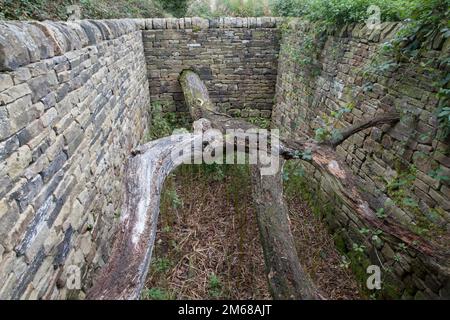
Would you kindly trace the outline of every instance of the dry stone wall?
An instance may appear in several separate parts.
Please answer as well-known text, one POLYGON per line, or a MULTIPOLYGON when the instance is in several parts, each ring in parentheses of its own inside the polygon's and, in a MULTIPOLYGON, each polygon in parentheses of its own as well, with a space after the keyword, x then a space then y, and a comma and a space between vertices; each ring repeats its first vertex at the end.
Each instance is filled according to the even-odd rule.
POLYGON ((146 29, 143 33, 144 44, 150 88, 151 101, 163 104, 165 111, 187 112, 178 77, 183 69, 193 69, 198 73, 207 86, 211 99, 221 110, 235 116, 247 117, 252 116, 269 118, 274 101, 279 45, 279 31, 276 27, 278 19, 272 18, 223 18, 211 20, 196 18, 183 18, 179 19, 152 19, 146 21, 146 29))
MULTIPOLYGON (((420 298, 450 298, 449 255, 450 190, 449 185, 450 167, 448 140, 437 139, 438 125, 435 112, 438 101, 432 83, 446 71, 435 66, 419 69, 416 64, 402 64, 392 72, 366 76, 361 72, 372 60, 379 45, 397 30, 397 24, 383 24, 382 31, 370 32, 362 26, 349 26, 328 35, 319 47, 318 58, 306 63, 309 53, 300 51, 311 42, 307 35, 311 27, 304 23, 292 33, 281 35, 280 20, 275 18, 225 18, 217 19, 184 18, 180 19, 87 20, 74 22, 3 22, 0 27, 0 298, 57 299, 83 296, 83 291, 92 284, 93 276, 107 260, 122 202, 122 179, 126 158, 146 133, 150 103, 162 102, 167 111, 185 112, 185 107, 177 76, 187 67, 196 70, 207 85, 212 99, 223 111, 238 116, 272 116, 273 122, 286 135, 296 138, 314 135, 314 131, 324 125, 320 119, 350 108, 337 122, 338 127, 348 126, 383 112, 402 111, 402 121, 394 127, 385 126, 369 129, 354 136, 336 150, 359 178, 362 192, 380 203, 375 210, 394 218, 419 236, 435 240, 442 250, 431 256, 405 246, 394 237, 368 229, 357 216, 337 198, 330 183, 310 166, 304 163, 304 192, 313 207, 317 205, 329 224, 338 245, 352 259, 351 265, 364 281, 367 277, 364 267, 368 264, 382 265, 384 286, 383 297, 420 298), (82 290, 68 286, 67 280, 79 272, 82 290), (429 174, 437 169, 440 175, 429 174)), ((429 57, 448 55, 449 41, 435 39, 429 57)))
POLYGON ((406 246, 390 235, 378 233, 375 227, 365 225, 357 215, 336 197, 332 184, 310 165, 304 163, 305 193, 309 195, 312 205, 316 204, 329 223, 338 244, 352 258, 351 265, 360 274, 362 282, 367 276, 365 267, 371 263, 382 267, 383 297, 406 298, 450 298, 449 254, 450 250, 450 151, 448 138, 438 138, 440 130, 436 114, 438 101, 433 83, 449 72, 436 64, 420 65, 434 57, 448 57, 450 42, 435 38, 431 49, 423 60, 400 64, 391 70, 377 70, 376 65, 391 63, 387 57, 377 58, 378 48, 398 31, 400 24, 384 23, 381 30, 370 31, 363 25, 350 25, 333 32, 320 41, 314 42, 318 47, 317 52, 306 51, 304 43, 310 40, 314 26, 301 22, 292 22, 282 40, 279 64, 276 99, 272 117, 274 126, 280 128, 285 136, 297 138, 314 137, 317 129, 326 128, 326 118, 331 119, 341 112, 341 118, 336 121, 336 128, 346 127, 383 113, 397 111, 401 113, 401 121, 393 127, 386 125, 366 130, 354 135, 336 149, 340 158, 345 161, 358 178, 361 192, 379 204, 372 209, 379 212, 381 225, 384 214, 399 222, 418 236, 437 242, 435 256, 428 256, 406 246), (439 171, 438 176, 432 174, 439 171), (302 61, 312 61, 306 64, 302 61))
POLYGON ((91 285, 93 276, 107 260, 122 202, 122 179, 126 158, 143 137, 147 128, 150 100, 168 102, 166 111, 183 111, 183 98, 178 83, 178 74, 185 68, 195 68, 207 83, 214 101, 232 114, 270 117, 275 90, 278 44, 277 20, 273 18, 230 18, 211 20, 196 18, 170 19, 85 20, 74 22, 0 22, 0 271, 0 298, 48 299, 78 297, 91 285), (81 280, 82 290, 75 284, 69 288, 68 281, 79 276, 81 280))
POLYGON ((146 24, 138 20, 119 20, 115 21, 82 21, 74 23, 52 22, 0 22, 0 299, 60 299, 80 296, 76 277, 80 274, 82 287, 89 286, 92 271, 102 266, 107 258, 122 199, 122 178, 125 161, 131 149, 139 143, 147 127, 147 112, 150 104, 141 29, 146 24), (65 280, 75 277, 72 286, 65 280))

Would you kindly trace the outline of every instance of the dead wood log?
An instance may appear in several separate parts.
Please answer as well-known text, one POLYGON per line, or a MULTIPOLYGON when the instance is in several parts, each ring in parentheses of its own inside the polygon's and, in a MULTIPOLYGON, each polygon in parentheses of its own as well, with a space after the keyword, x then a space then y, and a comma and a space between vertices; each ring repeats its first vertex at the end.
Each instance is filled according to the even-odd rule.
POLYGON ((160 197, 165 178, 186 158, 182 156, 177 159, 181 162, 174 161, 172 154, 189 146, 197 140, 201 143, 201 137, 190 134, 180 134, 180 135, 162 138, 141 146, 133 151, 126 164, 125 179, 124 199, 120 221, 108 263, 101 271, 92 288, 88 291, 87 299, 139 299, 145 280, 149 266, 156 233, 160 202, 160 197))
MULTIPOLYGON (((201 135, 191 134, 181 134, 176 139, 168 137, 153 141, 136 149, 126 164, 124 199, 121 218, 109 260, 88 292, 87 299, 137 299, 144 284, 150 262, 156 230, 159 208, 160 195, 164 180, 171 171, 185 159, 182 155, 176 162, 170 154, 175 150, 181 150, 197 142, 208 148, 201 135)), ((282 190, 278 175, 258 177, 259 168, 253 168, 254 190, 263 195, 255 200, 259 206, 258 217, 270 282, 274 298, 289 299, 293 298, 312 299, 319 297, 314 286, 299 264, 282 199, 282 190)), ((331 183, 341 199, 358 214, 361 219, 397 238, 426 255, 441 256, 449 252, 439 251, 439 247, 415 235, 392 219, 378 220, 373 209, 377 205, 364 194, 359 191, 356 178, 346 166, 338 160, 334 147, 356 132, 381 123, 391 123, 395 121, 394 116, 389 120, 383 119, 356 126, 343 133, 341 141, 320 144, 314 141, 282 141, 279 150, 280 157, 287 159, 294 159, 307 150, 312 154, 307 160, 324 174, 331 183)), ((209 98, 206 88, 195 73, 191 71, 184 71, 179 79, 184 91, 186 101, 194 120, 201 119, 194 123, 200 126, 210 126, 223 132, 227 129, 249 129, 255 127, 244 121, 232 118, 216 110, 209 98), (209 119, 202 122, 201 118, 209 119)))
MULTIPOLYGON (((290 227, 288 212, 283 199, 283 188, 281 176, 281 165, 274 175, 262 175, 260 165, 253 165, 251 169, 253 191, 253 195, 257 208, 256 212, 261 242, 265 259, 267 275, 270 290, 274 299, 318 299, 317 291, 312 281, 299 262, 294 240, 290 227)), ((197 74, 189 70, 184 70, 179 78, 185 97, 186 103, 193 117, 204 117, 210 121, 212 127, 224 133, 231 129, 241 129, 246 130, 256 128, 255 126, 244 121, 232 118, 219 112, 214 106, 209 98, 207 89, 197 74)), ((230 142, 234 145, 238 140, 230 142)))
POLYGON ((293 236, 290 227, 290 222, 287 208, 283 196, 283 188, 281 170, 277 171, 276 175, 270 176, 266 175, 262 175, 259 167, 254 164, 251 168, 253 195, 256 206, 257 218, 261 242, 263 250, 267 273, 267 277, 271 294, 274 299, 320 299, 317 289, 308 274, 300 264, 293 236))
MULTIPOLYGON (((286 160, 299 158, 310 163, 321 172, 333 189, 337 196, 369 226, 381 230, 387 234, 403 242, 420 253, 433 259, 449 261, 450 257, 449 249, 421 237, 391 217, 384 219, 378 219, 375 210, 383 206, 383 199, 374 198, 366 192, 361 191, 363 184, 351 171, 344 162, 340 160, 334 149, 353 135, 365 129, 384 124, 394 124, 400 120, 400 113, 394 112, 377 116, 363 121, 341 131, 338 139, 326 141, 320 143, 312 139, 303 141, 281 140, 278 150, 281 158, 286 160), (306 153, 311 155, 306 158, 301 157, 306 153)), ((185 92, 189 92, 189 96, 186 97, 188 105, 199 115, 210 120, 212 127, 225 133, 227 129, 241 128, 245 130, 255 127, 247 122, 233 118, 216 111, 209 100, 206 89, 197 75, 191 71, 184 71, 179 79, 185 92), (205 103, 208 107, 202 108, 205 103), (195 83, 191 87, 189 83, 195 83)), ((264 203, 263 193, 270 194, 277 191, 282 192, 279 181, 273 176, 264 176, 266 183, 260 183, 261 188, 266 186, 267 190, 261 189, 255 193, 255 202, 264 203)), ((286 270, 298 270, 301 275, 301 266, 294 267, 295 262, 290 260, 284 268, 280 268, 280 277, 286 274, 286 270)), ((279 287, 273 289, 281 294, 274 293, 274 297, 281 297, 290 298, 280 292, 295 292, 297 287, 291 283, 291 290, 286 290, 279 287)), ((296 296, 306 298, 317 297, 315 290, 311 289, 306 294, 298 291, 296 296)), ((283 221, 286 215, 283 211, 283 206, 278 205, 278 221, 283 221)), ((272 206, 267 204, 267 207, 258 209, 258 214, 261 215, 271 210, 272 206)), ((314 285, 307 285, 308 280, 306 276, 302 279, 298 278, 298 282, 302 282, 305 287, 314 288, 314 285)), ((270 285, 283 284, 282 280, 274 279, 270 285)), ((266 241, 262 239, 265 252, 270 252, 266 241)), ((280 233, 273 224, 272 236, 280 233)), ((269 268, 277 264, 266 259, 269 268)), ((285 251, 292 247, 287 240, 285 251)), ((281 257, 284 249, 278 249, 281 257)), ((258 183, 258 179, 254 179, 254 183, 258 183)), ((253 178, 258 177, 254 173, 253 178)))

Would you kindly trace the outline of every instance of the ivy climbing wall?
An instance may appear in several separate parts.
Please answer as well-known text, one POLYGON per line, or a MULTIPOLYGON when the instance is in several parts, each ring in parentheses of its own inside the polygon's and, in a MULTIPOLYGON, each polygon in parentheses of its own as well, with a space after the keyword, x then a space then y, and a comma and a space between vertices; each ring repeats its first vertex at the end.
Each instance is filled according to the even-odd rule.
POLYGON ((284 137, 325 139, 337 134, 339 129, 387 112, 401 112, 401 121, 394 126, 386 125, 365 130, 353 136, 336 149, 339 157, 345 161, 359 179, 358 184, 363 194, 373 200, 380 224, 386 219, 394 219, 413 234, 430 242, 435 250, 430 255, 412 248, 391 235, 383 233, 375 227, 364 225, 359 217, 337 198, 331 183, 310 165, 303 163, 304 193, 308 200, 327 221, 343 254, 351 260, 350 265, 363 281, 367 278, 366 267, 372 264, 379 265, 382 271, 383 289, 374 295, 395 298, 450 298, 449 260, 450 246, 450 170, 449 139, 444 134, 437 117, 438 103, 436 81, 449 72, 441 67, 438 60, 449 56, 450 41, 439 38, 435 39, 425 56, 418 61, 398 63, 381 49, 387 41, 394 36, 401 26, 393 23, 383 23, 381 30, 368 30, 365 25, 349 25, 337 30, 327 30, 322 34, 316 33, 317 27, 300 21, 293 21, 284 27, 279 63, 276 99, 272 117, 274 127, 280 128, 284 137))

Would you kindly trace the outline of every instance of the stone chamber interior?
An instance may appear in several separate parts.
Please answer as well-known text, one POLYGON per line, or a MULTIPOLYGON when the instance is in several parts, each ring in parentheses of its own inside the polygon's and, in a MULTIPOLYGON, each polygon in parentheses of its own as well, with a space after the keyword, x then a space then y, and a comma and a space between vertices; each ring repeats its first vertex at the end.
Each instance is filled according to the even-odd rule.
MULTIPOLYGON (((425 70, 414 64, 406 63, 384 74, 365 72, 371 66, 379 46, 398 30, 400 23, 383 23, 381 30, 369 31, 365 25, 350 25, 328 33, 313 56, 303 44, 308 42, 309 26, 305 22, 292 23, 286 27, 280 18, 223 18, 208 20, 199 18, 157 19, 82 20, 75 22, 0 22, 0 227, 0 299, 50 299, 83 298, 95 277, 108 260, 123 201, 122 183, 125 161, 149 130, 150 105, 159 103, 165 112, 187 113, 178 78, 181 70, 194 69, 206 84, 212 101, 224 112, 236 117, 270 119, 272 128, 279 128, 283 137, 295 138, 314 137, 332 125, 340 129, 360 122, 364 119, 395 110, 401 112, 401 121, 394 126, 385 125, 360 131, 336 149, 338 155, 358 178, 361 190, 378 204, 372 209, 379 214, 380 224, 386 216, 394 219, 413 236, 425 240, 428 247, 418 248, 367 224, 339 196, 329 180, 306 162, 300 162, 304 174, 303 194, 312 210, 321 211, 338 248, 352 260, 355 273, 363 279, 367 265, 380 263, 386 272, 386 298, 433 299, 450 297, 449 245, 450 199, 450 170, 449 141, 439 137, 439 124, 434 111, 438 102, 432 80, 446 72, 437 66, 425 70), (75 273, 81 276, 81 288, 67 288, 67 280, 75 273)), ((430 54, 435 56, 448 55, 449 39, 436 39, 430 54)))

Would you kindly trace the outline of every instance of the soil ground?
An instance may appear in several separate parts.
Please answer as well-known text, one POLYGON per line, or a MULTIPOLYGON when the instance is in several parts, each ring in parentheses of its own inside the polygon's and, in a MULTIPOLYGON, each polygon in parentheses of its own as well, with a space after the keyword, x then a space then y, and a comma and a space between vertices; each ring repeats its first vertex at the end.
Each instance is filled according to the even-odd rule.
MULTIPOLYGON (((251 194, 251 190, 247 166, 182 166, 166 183, 161 202, 161 211, 156 242, 143 299, 271 299, 266 280, 264 261, 251 194)), ((297 196, 287 199, 290 213, 291 226, 296 242, 299 258, 326 299, 361 299, 359 287, 352 273, 341 262, 341 257, 334 246, 333 240, 326 230, 325 226, 297 196)))

